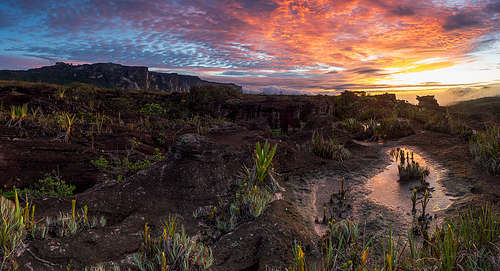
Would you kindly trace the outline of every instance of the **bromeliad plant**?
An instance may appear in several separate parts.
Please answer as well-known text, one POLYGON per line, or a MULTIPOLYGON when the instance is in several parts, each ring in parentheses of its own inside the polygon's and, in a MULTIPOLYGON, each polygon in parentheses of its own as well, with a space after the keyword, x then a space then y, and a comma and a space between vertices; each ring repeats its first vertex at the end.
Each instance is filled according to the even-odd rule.
POLYGON ((254 155, 256 178, 261 185, 270 172, 271 174, 272 172, 271 164, 277 149, 277 143, 271 149, 269 142, 266 141, 262 148, 260 142, 256 142, 256 147, 254 155))
POLYGON ((277 145, 271 148, 269 143, 265 142, 263 148, 260 143, 256 143, 256 148, 254 154, 254 168, 250 169, 244 166, 242 171, 237 178, 234 184, 234 194, 224 200, 219 196, 217 206, 212 208, 210 212, 197 213, 196 217, 203 217, 207 218, 209 223, 215 225, 217 229, 223 232, 230 232, 240 223, 253 219, 261 215, 273 197, 275 192, 280 189, 279 185, 273 175, 272 162, 277 149, 277 145))
POLYGON ((273 194, 267 186, 254 185, 252 186, 249 182, 239 181, 237 184, 237 190, 234 196, 230 199, 228 203, 224 202, 219 198, 218 208, 214 207, 213 212, 208 214, 209 218, 214 219, 218 230, 225 232, 230 232, 241 222, 253 219, 261 215, 264 211, 270 201, 272 200, 273 194))
POLYGON ((198 242, 191 237, 187 235, 183 227, 179 227, 176 217, 170 217, 162 224, 162 234, 157 237, 152 237, 150 227, 146 224, 144 230, 144 238, 139 252, 134 255, 134 261, 141 271, 154 271, 158 270, 165 271, 196 271, 207 270, 213 265, 214 261, 212 250, 203 244, 198 242))
POLYGON ((74 124, 76 116, 68 113, 66 113, 64 114, 65 120, 63 127, 63 128, 67 129, 66 130, 64 141, 67 143, 68 143, 70 138, 72 126, 74 124))
POLYGON ((22 106, 11 106, 10 111, 10 119, 8 123, 7 124, 8 127, 17 125, 20 126, 22 121, 27 117, 28 112, 28 108, 27 104, 23 104, 22 106))

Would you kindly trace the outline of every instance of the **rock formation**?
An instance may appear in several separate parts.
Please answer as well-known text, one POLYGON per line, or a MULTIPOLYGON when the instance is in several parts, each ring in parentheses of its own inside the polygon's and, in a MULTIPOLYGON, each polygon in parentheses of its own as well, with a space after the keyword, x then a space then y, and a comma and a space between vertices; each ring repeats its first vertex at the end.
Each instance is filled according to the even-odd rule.
POLYGON ((10 80, 51 83, 56 84, 69 84, 75 82, 80 82, 106 88, 113 88, 137 90, 160 91, 188 91, 194 86, 212 85, 230 87, 240 91, 242 90, 241 86, 233 84, 216 83, 203 80, 196 76, 182 75, 174 73, 162 73, 149 71, 147 67, 135 66, 127 66, 111 63, 104 63, 77 65, 73 65, 61 62, 57 62, 55 65, 22 71, 0 70, 0 80, 10 80))

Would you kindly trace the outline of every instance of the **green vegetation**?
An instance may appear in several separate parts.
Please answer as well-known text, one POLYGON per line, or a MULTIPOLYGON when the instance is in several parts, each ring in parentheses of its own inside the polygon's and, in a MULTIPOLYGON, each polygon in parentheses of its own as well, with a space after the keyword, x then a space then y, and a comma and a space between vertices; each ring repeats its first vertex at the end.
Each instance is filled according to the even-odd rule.
POLYGON ((351 155, 350 151, 343 146, 344 145, 339 144, 337 140, 333 138, 326 139, 316 131, 314 131, 312 137, 312 152, 320 157, 327 159, 331 159, 342 162, 350 157, 351 155))
POLYGON ((489 173, 493 175, 500 174, 500 126, 491 126, 483 131, 479 131, 469 139, 469 148, 474 160, 484 168, 488 170, 489 173))
POLYGON ((410 135, 414 133, 408 120, 401 120, 396 117, 388 117, 390 118, 385 118, 381 120, 375 130, 375 137, 383 139, 390 139, 397 138, 410 135))
POLYGON ((206 216, 215 220, 215 226, 220 230, 224 232, 229 232, 233 230, 241 223, 257 217, 261 215, 267 206, 267 204, 271 201, 273 193, 268 188, 257 185, 252 186, 247 182, 240 182, 237 183, 237 192, 226 202, 220 200, 218 204, 218 208, 216 207, 212 210, 213 214, 210 213, 206 216))
POLYGON ((472 135, 472 130, 465 122, 461 120, 455 115, 451 115, 447 110, 445 113, 433 112, 427 112, 427 115, 424 116, 424 128, 428 130, 444 133, 462 136, 462 137, 467 138, 472 135))
POLYGON ((219 230, 223 232, 229 232, 235 229, 236 226, 243 222, 256 218, 262 214, 279 186, 273 176, 274 172, 272 168, 272 161, 276 152, 277 144, 272 147, 267 141, 262 146, 259 141, 256 145, 254 153, 254 167, 250 169, 244 166, 241 174, 235 182, 233 193, 230 197, 224 200, 220 196, 216 205, 210 210, 201 210, 194 213, 195 218, 205 218, 209 224, 213 225, 219 230))
POLYGON ((91 164, 97 168, 97 169, 106 173, 117 180, 117 181, 121 181, 125 177, 131 176, 141 170, 151 167, 154 163, 164 159, 165 157, 157 147, 154 154, 151 157, 144 159, 133 161, 127 157, 120 160, 116 159, 113 161, 109 161, 103 156, 96 160, 91 160, 91 164))
POLYGON ((255 157, 255 166, 256 178, 261 185, 264 181, 264 180, 269 174, 270 170, 272 173, 271 163, 274 157, 277 147, 276 143, 272 149, 270 149, 270 145, 266 140, 262 149, 260 142, 256 142, 255 157))
POLYGON ((104 227, 107 220, 103 217, 97 218, 88 216, 88 209, 86 205, 79 211, 76 210, 76 200, 72 200, 72 209, 71 213, 62 213, 55 219, 49 217, 37 221, 35 218, 35 206, 27 202, 24 208, 21 208, 17 190, 14 189, 14 202, 0 196, 0 217, 3 222, 0 225, 0 257, 1 261, 0 270, 18 270, 17 262, 13 259, 13 254, 17 251, 28 237, 34 239, 46 239, 51 233, 58 237, 72 235, 82 230, 94 228, 98 226, 104 227))
POLYGON ((367 239, 363 237, 358 224, 347 220, 343 220, 337 223, 329 222, 329 232, 323 237, 321 249, 321 259, 319 263, 315 264, 307 264, 302 247, 295 242, 293 252, 294 257, 292 262, 292 266, 287 270, 291 271, 334 270, 362 270, 366 264, 368 250, 372 245, 374 239, 367 239))
MULTIPOLYGON (((26 188, 19 190, 19 194, 22 197, 26 197, 30 199, 34 199, 50 197, 62 197, 72 195, 76 188, 74 185, 70 185, 66 183, 58 173, 58 172, 54 170, 50 173, 45 174, 44 178, 39 180, 37 184, 32 185, 26 188)), ((16 190, 14 187, 12 190, 4 191, 0 190, 0 194, 7 198, 12 200, 15 196, 16 190)))
POLYGON ((211 249, 196 241, 185 233, 183 226, 179 228, 178 223, 175 217, 169 217, 162 225, 162 234, 157 237, 152 237, 148 224, 145 225, 143 241, 139 252, 134 255, 134 261, 141 271, 153 271, 157 270, 168 271, 196 271, 207 270, 213 265, 214 261, 211 249))
POLYGON ((72 200, 72 206, 71 213, 62 212, 61 211, 57 217, 46 217, 45 222, 37 226, 37 230, 32 233, 32 238, 37 238, 44 239, 48 237, 49 231, 56 237, 61 237, 73 235, 81 231, 91 229, 98 227, 106 227, 106 220, 104 216, 98 217, 94 216, 90 217, 88 214, 88 208, 86 205, 78 211, 76 208, 76 200, 72 200))
POLYGON ((28 108, 27 104, 23 104, 22 106, 11 106, 10 109, 10 119, 8 123, 7 122, 7 126, 21 126, 21 122, 27 117, 28 109, 28 108))
POLYGON ((185 123, 193 127, 194 128, 196 133, 200 135, 204 135, 208 133, 209 128, 211 121, 211 119, 209 118, 202 118, 198 115, 196 115, 186 120, 185 123))
POLYGON ((68 143, 70 138, 72 125, 75 123, 75 115, 72 115, 68 113, 66 113, 64 114, 65 120, 63 123, 62 128, 66 130, 64 141, 67 143, 68 143))
POLYGON ((419 163, 414 161, 414 156, 413 152, 407 152, 402 149, 391 150, 393 155, 396 159, 396 162, 399 158, 400 162, 398 168, 399 177, 401 181, 418 180, 423 181, 430 173, 428 169, 421 167, 419 163))
POLYGON ((102 170, 106 169, 110 167, 110 163, 108 162, 104 156, 100 156, 98 160, 92 160, 90 161, 92 165, 94 165, 97 169, 102 170))
POLYGON ((358 225, 347 220, 343 220, 336 223, 330 223, 330 230, 323 239, 320 264, 308 264, 301 246, 294 243, 292 265, 284 270, 295 271, 364 270, 385 271, 410 270, 414 271, 435 270, 449 271, 454 270, 497 270, 498 244, 500 240, 500 216, 494 214, 491 205, 486 205, 478 210, 469 209, 439 226, 430 238, 423 240, 416 239, 410 230, 405 242, 400 238, 395 238, 391 229, 385 236, 379 237, 375 235, 370 237, 360 233, 358 225))
POLYGON ((32 228, 35 225, 34 216, 35 207, 26 202, 26 207, 21 208, 17 192, 14 188, 14 203, 7 199, 0 196, 0 215, 2 222, 0 225, 0 258, 2 259, 0 269, 1 271, 6 266, 7 262, 12 256, 15 251, 20 247, 26 235, 26 232, 32 228))
POLYGON ((366 131, 367 127, 367 125, 360 121, 354 118, 347 118, 341 122, 341 127, 345 129, 354 134, 360 133, 364 133, 366 131))
POLYGON ((354 118, 348 118, 341 122, 341 127, 354 134, 355 137, 359 139, 367 139, 373 141, 384 139, 389 139, 398 138, 412 134, 413 132, 411 125, 409 120, 399 119, 395 116, 391 116, 378 120, 372 118, 364 121, 360 121, 354 118))
POLYGON ((150 103, 145 105, 140 109, 140 111, 139 112, 146 115, 151 116, 161 116, 165 115, 167 111, 161 105, 154 103, 150 103))

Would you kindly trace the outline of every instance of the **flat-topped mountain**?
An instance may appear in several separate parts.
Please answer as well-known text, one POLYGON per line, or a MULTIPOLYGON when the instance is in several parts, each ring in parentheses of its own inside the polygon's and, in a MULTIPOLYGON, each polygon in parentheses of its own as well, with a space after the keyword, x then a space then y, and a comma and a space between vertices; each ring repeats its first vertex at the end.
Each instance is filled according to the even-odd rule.
POLYGON ((73 65, 61 62, 57 62, 55 65, 21 71, 5 70, 0 70, 0 80, 10 80, 51 83, 56 84, 68 84, 74 82, 80 82, 106 88, 114 88, 138 90, 161 91, 188 91, 192 86, 213 85, 228 87, 241 91, 241 87, 234 84, 228 84, 211 82, 203 80, 196 76, 182 75, 175 73, 162 73, 149 71, 148 67, 136 66, 127 66, 111 63, 99 63, 93 64, 73 65))

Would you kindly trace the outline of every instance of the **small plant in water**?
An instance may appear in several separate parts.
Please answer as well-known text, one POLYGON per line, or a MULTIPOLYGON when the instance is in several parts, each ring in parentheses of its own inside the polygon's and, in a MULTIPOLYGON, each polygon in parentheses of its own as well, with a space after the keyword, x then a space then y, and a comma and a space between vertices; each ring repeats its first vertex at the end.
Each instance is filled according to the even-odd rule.
POLYGON ((411 201, 412 199, 412 214, 415 215, 416 213, 417 196, 417 189, 414 188, 413 191, 411 201))
POLYGON ((407 152, 401 149, 398 151, 392 153, 396 157, 396 161, 399 157, 400 163, 398 166, 398 170, 399 176, 401 181, 420 180, 424 180, 430 173, 428 169, 421 167, 419 163, 414 161, 414 156, 413 152, 407 152))

